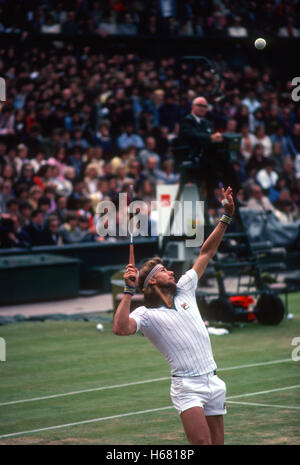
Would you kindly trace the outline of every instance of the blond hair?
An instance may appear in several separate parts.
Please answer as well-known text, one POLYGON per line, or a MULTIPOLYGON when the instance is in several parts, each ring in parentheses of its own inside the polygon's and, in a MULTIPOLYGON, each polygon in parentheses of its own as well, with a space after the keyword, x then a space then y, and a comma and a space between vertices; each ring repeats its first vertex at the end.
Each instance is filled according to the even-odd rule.
POLYGON ((139 289, 143 292, 144 296, 145 305, 149 307, 156 307, 161 304, 161 300, 159 296, 150 284, 145 290, 144 286, 145 280, 147 276, 151 271, 157 264, 163 264, 162 258, 158 257, 154 257, 143 264, 139 271, 138 285, 139 289))

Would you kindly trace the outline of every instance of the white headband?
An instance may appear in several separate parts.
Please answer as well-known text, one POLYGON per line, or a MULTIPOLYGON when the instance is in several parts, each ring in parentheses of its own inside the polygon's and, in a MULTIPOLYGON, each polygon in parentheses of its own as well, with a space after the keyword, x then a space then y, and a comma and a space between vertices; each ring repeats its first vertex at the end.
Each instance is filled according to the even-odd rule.
POLYGON ((149 273, 145 279, 144 284, 144 289, 148 286, 150 279, 155 276, 156 273, 162 268, 164 268, 165 267, 161 264, 157 264, 149 273))

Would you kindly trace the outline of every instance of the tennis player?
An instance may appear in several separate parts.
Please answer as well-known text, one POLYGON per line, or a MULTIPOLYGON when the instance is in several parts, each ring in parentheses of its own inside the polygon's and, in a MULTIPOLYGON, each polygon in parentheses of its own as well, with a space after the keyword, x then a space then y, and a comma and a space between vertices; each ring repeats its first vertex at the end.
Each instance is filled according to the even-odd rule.
POLYGON ((124 295, 115 313, 113 332, 118 335, 131 335, 140 330, 163 355, 171 366, 172 379, 170 393, 173 404, 180 415, 187 438, 191 445, 224 445, 224 433, 223 416, 226 412, 225 396, 226 392, 226 385, 216 374, 217 367, 213 357, 209 334, 198 310, 195 294, 199 279, 204 272, 210 260, 215 254, 221 242, 227 226, 231 221, 235 210, 232 194, 232 190, 229 186, 226 190, 222 189, 222 202, 225 212, 213 231, 201 247, 201 251, 193 267, 184 274, 176 284, 173 272, 166 269, 160 258, 154 258, 146 262, 139 271, 129 264, 124 275, 125 284, 124 295), (131 300, 137 286, 143 291, 145 305, 138 308, 130 313, 131 300))

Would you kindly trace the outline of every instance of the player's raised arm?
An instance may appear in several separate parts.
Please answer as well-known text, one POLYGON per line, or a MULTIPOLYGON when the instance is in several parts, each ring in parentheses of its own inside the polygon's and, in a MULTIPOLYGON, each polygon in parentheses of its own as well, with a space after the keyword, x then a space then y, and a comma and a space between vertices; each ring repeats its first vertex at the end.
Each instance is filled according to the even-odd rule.
POLYGON ((232 196, 232 190, 229 186, 225 191, 222 187, 222 203, 225 211, 216 227, 206 240, 202 246, 201 251, 193 267, 197 274, 199 280, 204 272, 208 264, 210 259, 214 256, 222 240, 224 234, 227 228, 227 225, 231 223, 231 220, 235 210, 234 203, 232 196))
POLYGON ((130 264, 126 268, 126 272, 124 273, 125 287, 124 292, 124 296, 119 304, 114 318, 113 331, 116 335, 124 336, 134 334, 137 328, 136 321, 132 318, 130 318, 130 309, 132 297, 135 293, 137 285, 137 269, 130 264))

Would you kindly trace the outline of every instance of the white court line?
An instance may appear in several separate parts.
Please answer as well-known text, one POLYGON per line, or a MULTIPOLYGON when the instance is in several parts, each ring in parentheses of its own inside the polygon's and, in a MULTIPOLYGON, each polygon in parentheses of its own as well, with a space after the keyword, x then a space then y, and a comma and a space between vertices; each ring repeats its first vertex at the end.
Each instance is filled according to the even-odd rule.
MULTIPOLYGON (((28 402, 57 398, 67 396, 75 395, 85 393, 105 390, 126 387, 162 381, 169 380, 171 377, 162 377, 164 378, 159 378, 128 383, 102 387, 92 388, 64 393, 56 394, 51 395, 25 399, 10 401, 0 403, 0 407, 5 406, 28 402)), ((218 369, 218 371, 227 371, 245 368, 249 368, 268 365, 289 362, 293 360, 290 358, 288 359, 275 360, 266 362, 261 362, 253 364, 242 365, 218 369)))
POLYGON ((143 384, 155 382, 162 381, 170 379, 168 376, 163 378, 159 378, 141 381, 134 382, 123 384, 93 388, 82 390, 70 392, 51 395, 26 399, 19 400, 0 403, 0 407, 3 406, 16 404, 20 403, 36 401, 49 399, 67 396, 76 395, 78 394, 105 390, 125 387, 143 384))
MULTIPOLYGON (((159 408, 146 410, 142 411, 132 412, 107 417, 103 417, 87 420, 80 421, 66 424, 53 426, 31 430, 0 435, 0 439, 5 438, 34 433, 57 429, 85 424, 126 417, 136 415, 161 411, 174 408, 173 406, 168 406, 159 408)), ((258 394, 274 392, 281 391, 289 389, 299 388, 300 385, 294 385, 296 386, 291 386, 273 389, 271 390, 252 393, 242 394, 241 395, 228 397, 228 399, 239 397, 244 397, 252 395, 258 395, 258 394)))
POLYGON ((299 385, 295 385, 286 387, 273 389, 269 390, 256 392, 254 393, 250 393, 238 395, 231 396, 226 399, 234 399, 242 397, 247 397, 257 395, 266 394, 274 392, 286 390, 300 388, 300 383, 299 385))
POLYGON ((284 409, 299 410, 300 410, 300 407, 294 406, 290 406, 274 404, 275 405, 270 404, 258 403, 248 402, 236 401, 232 401, 228 400, 227 403, 240 405, 253 406, 257 406, 268 407, 284 409))
POLYGON ((282 363, 292 361, 291 357, 287 359, 273 360, 274 361, 264 362, 260 362, 252 364, 242 365, 231 367, 225 368, 221 368, 216 371, 225 371, 238 369, 243 368, 247 368, 263 366, 269 365, 282 363))
POLYGON ((149 413, 165 410, 173 408, 173 406, 164 407, 153 409, 141 411, 133 412, 106 417, 98 418, 71 423, 43 428, 20 432, 1 435, 0 438, 5 438, 20 435, 33 433, 62 428, 79 425, 102 421, 115 419, 124 417, 149 413))

